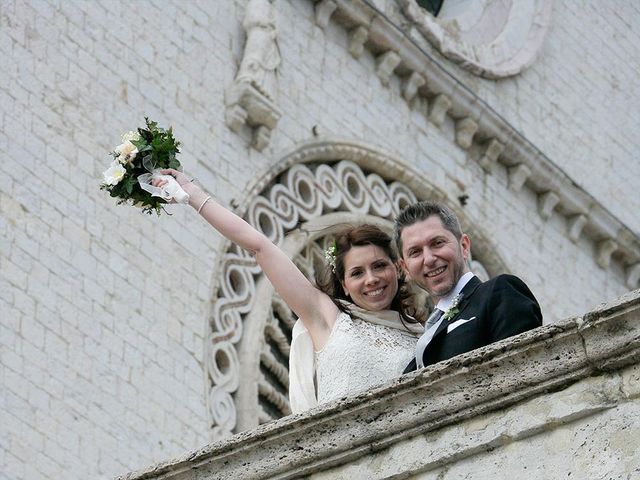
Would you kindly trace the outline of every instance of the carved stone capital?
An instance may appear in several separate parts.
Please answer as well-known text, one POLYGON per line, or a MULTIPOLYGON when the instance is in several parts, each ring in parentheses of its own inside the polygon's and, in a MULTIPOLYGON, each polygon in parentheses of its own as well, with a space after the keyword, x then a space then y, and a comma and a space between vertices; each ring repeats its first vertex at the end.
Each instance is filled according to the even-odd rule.
POLYGON ((232 131, 237 133, 240 129, 246 122, 248 117, 248 113, 240 104, 236 103, 227 107, 225 113, 225 123, 232 131))

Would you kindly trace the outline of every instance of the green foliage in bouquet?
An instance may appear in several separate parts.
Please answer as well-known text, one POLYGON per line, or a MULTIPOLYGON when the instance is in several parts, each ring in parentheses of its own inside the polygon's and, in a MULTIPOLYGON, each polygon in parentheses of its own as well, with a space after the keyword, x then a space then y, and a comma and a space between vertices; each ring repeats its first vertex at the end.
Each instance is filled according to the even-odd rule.
POLYGON ((150 173, 154 170, 167 168, 180 169, 180 163, 175 156, 180 152, 179 148, 180 142, 176 141, 171 128, 167 130, 158 127, 157 122, 152 121, 145 117, 146 128, 138 128, 136 132, 129 132, 123 135, 122 144, 115 148, 111 154, 114 158, 112 164, 103 174, 104 178, 100 188, 109 192, 110 196, 118 199, 117 204, 123 204, 130 203, 140 208, 146 213, 150 214, 155 211, 159 215, 167 201, 162 198, 152 195, 140 187, 138 180, 139 175, 150 173))

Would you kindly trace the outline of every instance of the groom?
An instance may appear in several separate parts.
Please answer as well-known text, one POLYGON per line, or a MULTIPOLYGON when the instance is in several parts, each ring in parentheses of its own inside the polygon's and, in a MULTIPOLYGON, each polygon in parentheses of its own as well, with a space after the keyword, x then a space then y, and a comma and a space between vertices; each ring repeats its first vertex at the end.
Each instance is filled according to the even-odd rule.
POLYGON ((542 317, 539 305, 528 287, 517 277, 510 275, 500 275, 483 283, 469 270, 468 263, 471 242, 468 236, 462 232, 457 218, 451 210, 442 204, 419 202, 405 208, 395 220, 395 239, 400 255, 400 264, 408 276, 419 286, 430 294, 436 306, 425 327, 425 332, 417 343, 416 356, 406 368, 404 373, 438 362, 542 325, 542 317))

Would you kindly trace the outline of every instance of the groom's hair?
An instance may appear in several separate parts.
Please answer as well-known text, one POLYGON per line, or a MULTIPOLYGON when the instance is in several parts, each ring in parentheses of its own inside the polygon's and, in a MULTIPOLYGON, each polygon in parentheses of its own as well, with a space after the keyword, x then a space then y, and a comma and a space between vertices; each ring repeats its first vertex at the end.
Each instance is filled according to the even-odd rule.
POLYGON ((449 231, 459 240, 463 234, 457 217, 453 211, 443 204, 433 202, 421 201, 405 207, 395 219, 394 234, 394 240, 400 256, 403 257, 402 248, 402 240, 401 235, 404 228, 427 219, 431 216, 436 215, 439 217, 445 229, 449 231))

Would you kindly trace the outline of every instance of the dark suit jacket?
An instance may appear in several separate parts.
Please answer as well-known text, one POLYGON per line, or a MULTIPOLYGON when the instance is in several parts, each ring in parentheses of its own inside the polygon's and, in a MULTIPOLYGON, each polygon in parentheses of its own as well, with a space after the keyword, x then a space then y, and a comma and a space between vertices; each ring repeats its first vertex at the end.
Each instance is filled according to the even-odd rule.
MULTIPOLYGON (((458 306, 459 312, 448 321, 442 322, 424 352, 423 361, 426 366, 484 346, 542 325, 542 317, 539 305, 529 288, 517 277, 510 275, 500 275, 484 283, 474 276, 462 290, 463 296, 458 306), (446 328, 457 320, 476 318, 460 325, 448 333, 446 328)), ((403 373, 407 373, 416 369, 416 361, 414 358, 403 373)))

